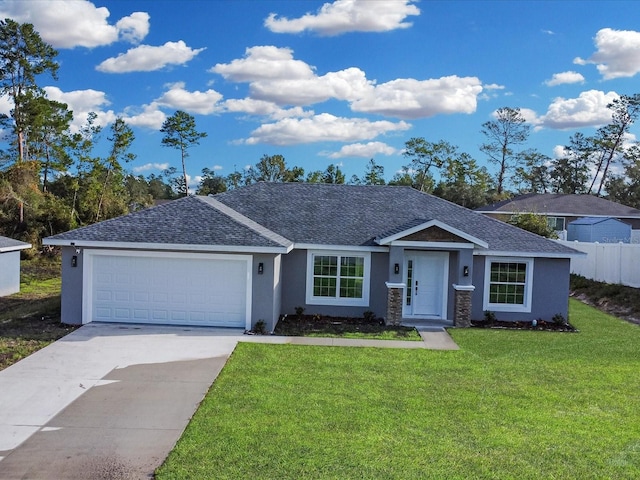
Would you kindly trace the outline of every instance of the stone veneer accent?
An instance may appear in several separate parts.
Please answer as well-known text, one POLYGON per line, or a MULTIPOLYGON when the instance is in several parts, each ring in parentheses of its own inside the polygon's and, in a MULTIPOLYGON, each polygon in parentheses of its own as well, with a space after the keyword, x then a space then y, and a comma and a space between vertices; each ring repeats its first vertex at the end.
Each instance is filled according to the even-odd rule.
POLYGON ((471 322, 472 295, 475 287, 471 285, 453 285, 455 292, 454 319, 454 326, 459 327, 470 327, 471 322))
POLYGON ((401 283, 393 283, 385 282, 388 289, 387 300, 387 310, 385 318, 385 325, 400 325, 402 320, 403 297, 405 284, 401 283))

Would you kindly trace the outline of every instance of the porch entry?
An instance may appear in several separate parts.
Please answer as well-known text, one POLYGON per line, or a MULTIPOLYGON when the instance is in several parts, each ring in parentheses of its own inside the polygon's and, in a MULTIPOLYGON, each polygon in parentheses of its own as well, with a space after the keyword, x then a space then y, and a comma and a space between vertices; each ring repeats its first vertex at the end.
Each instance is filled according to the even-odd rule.
POLYGON ((447 284, 449 261, 449 252, 408 252, 405 256, 406 287, 405 294, 403 316, 428 319, 446 319, 447 293, 447 284))

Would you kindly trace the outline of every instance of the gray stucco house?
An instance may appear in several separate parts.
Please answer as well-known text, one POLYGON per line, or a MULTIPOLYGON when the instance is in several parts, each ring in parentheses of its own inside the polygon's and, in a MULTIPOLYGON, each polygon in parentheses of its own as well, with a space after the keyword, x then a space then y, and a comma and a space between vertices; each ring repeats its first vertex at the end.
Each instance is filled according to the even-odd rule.
POLYGON ((0 235, 0 297, 19 292, 20 288, 20 250, 31 248, 31 244, 26 243, 6 237, 0 235))
POLYGON ((470 319, 481 319, 488 309, 504 320, 551 319, 556 313, 567 317, 570 258, 579 253, 567 247, 409 187, 332 185, 300 183, 260 183, 208 197, 192 196, 44 239, 46 245, 62 246, 62 321, 76 325, 93 321, 242 327, 249 330, 260 319, 272 330, 282 314, 294 314, 296 307, 305 307, 305 313, 360 317, 369 310, 391 323, 434 322, 443 325, 468 326, 470 319))

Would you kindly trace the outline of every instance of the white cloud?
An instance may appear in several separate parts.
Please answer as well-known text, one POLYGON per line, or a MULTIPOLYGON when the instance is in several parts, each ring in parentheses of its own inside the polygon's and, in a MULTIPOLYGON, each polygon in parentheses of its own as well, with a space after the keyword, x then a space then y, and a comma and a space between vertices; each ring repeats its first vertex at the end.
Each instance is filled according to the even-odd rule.
POLYGON ((189 61, 201 52, 205 48, 193 49, 187 46, 183 40, 176 42, 167 42, 161 46, 157 46, 141 45, 131 49, 124 53, 120 54, 116 57, 107 59, 97 66, 96 70, 107 73, 121 73, 141 71, 149 72, 161 69, 168 65, 181 65, 189 61))
POLYGON ((283 79, 271 81, 263 81, 255 82, 250 85, 250 94, 254 98, 275 102, 280 105, 296 105, 300 106, 323 102, 331 98, 350 101, 356 100, 365 96, 373 89, 372 84, 366 78, 364 72, 354 67, 336 72, 330 72, 323 76, 304 79, 283 79))
POLYGON ((549 106, 547 112, 540 120, 542 125, 549 128, 558 129, 564 129, 603 125, 611 122, 611 110, 606 107, 615 99, 619 97, 617 93, 613 92, 603 93, 605 92, 594 90, 590 90, 581 93, 578 98, 567 99, 559 97, 555 99, 549 106))
POLYGON ((584 83, 585 79, 584 76, 579 73, 571 71, 564 72, 553 74, 551 79, 545 81, 544 83, 548 86, 555 86, 565 84, 584 83))
POLYGON ((484 90, 504 90, 506 87, 502 85, 496 84, 487 84, 483 85, 483 87, 484 90))
POLYGON ((301 107, 283 108, 272 102, 247 98, 242 99, 228 99, 223 102, 222 106, 226 112, 242 113, 246 113, 250 115, 258 115, 267 116, 275 120, 292 117, 309 117, 314 115, 313 110, 305 110, 301 107))
POLYGON ((14 104, 12 98, 7 95, 4 95, 0 97, 0 114, 10 115, 11 110, 14 108, 14 104))
POLYGON ((124 112, 124 118, 127 124, 133 126, 149 128, 155 130, 159 130, 167 117, 165 113, 159 109, 159 105, 155 102, 150 103, 152 104, 144 105, 141 110, 131 107, 127 107, 124 112))
POLYGON ((477 97, 482 91, 481 81, 475 77, 465 77, 449 76, 436 79, 432 79, 420 81, 413 79, 398 79, 377 86, 361 98, 352 103, 352 110, 359 112, 375 113, 409 119, 429 117, 439 114, 464 113, 472 113, 476 111, 477 105, 477 97))
POLYGON ((93 111, 97 116, 94 125, 103 127, 113 122, 117 117, 113 110, 104 110, 104 108, 110 104, 104 92, 89 89, 64 92, 57 87, 52 86, 44 87, 46 95, 49 99, 68 104, 68 109, 73 111, 74 118, 71 127, 71 131, 78 131, 80 127, 86 123, 87 115, 93 111))
POLYGON ((158 170, 162 171, 168 169, 169 167, 169 163, 146 163, 146 164, 136 167, 132 169, 134 173, 140 173, 152 170, 158 170))
POLYGON ((411 125, 403 121, 396 123, 388 121, 371 121, 360 118, 349 118, 337 117, 327 113, 323 113, 310 118, 299 119, 287 118, 271 124, 264 124, 252 132, 250 137, 243 142, 249 144, 266 143, 276 145, 289 145, 318 142, 331 141, 349 142, 372 139, 378 136, 390 132, 407 130, 411 125))
MULTIPOLYGON (((269 46, 247 48, 244 58, 225 64, 218 64, 209 71, 221 74, 228 80, 236 82, 248 82, 252 104, 247 99, 238 102, 227 101, 230 109, 253 108, 271 114, 275 109, 269 104, 304 106, 335 99, 349 102, 353 111, 375 113, 409 119, 431 116, 442 113, 473 113, 477 106, 477 98, 483 88, 479 79, 475 77, 463 77, 451 76, 428 80, 400 79, 377 85, 366 77, 365 72, 355 67, 328 73, 320 76, 315 74, 315 68, 299 60, 295 60, 291 49, 269 46)), ((505 88, 494 84, 487 87, 496 90, 505 88)))
POLYGON ((21 23, 32 23, 45 42, 49 43, 56 48, 73 48, 78 46, 90 48, 114 43, 120 38, 128 41, 137 42, 146 36, 149 30, 149 15, 144 12, 135 12, 128 16, 121 19, 114 25, 109 24, 108 19, 110 12, 106 7, 97 7, 91 2, 84 0, 32 0, 28 1, 16 0, 3 2, 0 8, 0 18, 11 18, 21 23))
POLYGON ((306 30, 329 36, 342 34, 348 32, 381 32, 410 27, 413 23, 405 21, 408 16, 416 16, 420 14, 420 10, 413 4, 413 0, 337 0, 332 3, 325 3, 316 14, 308 13, 299 18, 291 19, 283 17, 279 19, 276 13, 271 13, 263 24, 274 33, 299 33, 306 30))
POLYGON ((116 27, 119 33, 119 37, 123 40, 132 43, 138 43, 146 37, 149 32, 150 27, 149 22, 150 17, 148 13, 144 12, 135 12, 129 16, 124 17, 116 23, 116 27))
POLYGON ((623 77, 631 77, 640 72, 640 32, 625 30, 614 30, 610 28, 605 28, 598 31, 594 40, 597 50, 594 54, 586 60, 578 57, 573 62, 580 65, 591 64, 596 64, 598 70, 605 80, 613 79, 623 77))
POLYGON ((218 103, 223 97, 220 93, 212 89, 203 92, 197 91, 190 92, 184 89, 184 83, 175 83, 171 88, 155 101, 159 105, 174 109, 183 110, 187 112, 206 115, 219 111, 221 107, 218 103))
POLYGON ((208 71, 220 74, 226 79, 235 82, 253 82, 263 80, 313 78, 315 75, 311 66, 302 61, 293 59, 293 53, 291 49, 272 46, 255 46, 246 49, 244 58, 235 60, 227 64, 217 64, 208 71))
POLYGON ((369 142, 365 144, 361 143, 352 144, 343 146, 340 150, 329 155, 330 158, 357 157, 371 158, 378 154, 387 155, 387 156, 392 155, 398 152, 396 149, 382 142, 369 142))

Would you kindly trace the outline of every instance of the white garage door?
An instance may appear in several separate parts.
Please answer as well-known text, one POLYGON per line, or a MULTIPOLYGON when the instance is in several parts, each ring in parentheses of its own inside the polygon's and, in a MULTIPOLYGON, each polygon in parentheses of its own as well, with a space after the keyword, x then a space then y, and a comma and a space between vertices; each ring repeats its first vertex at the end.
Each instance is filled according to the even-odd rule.
POLYGON ((136 252, 107 253, 98 251, 85 251, 85 265, 90 271, 85 273, 85 278, 90 278, 90 284, 84 287, 89 296, 85 304, 85 322, 90 321, 238 327, 246 328, 250 313, 250 279, 248 275, 250 271, 251 257, 243 255, 234 256, 222 255, 136 252))

